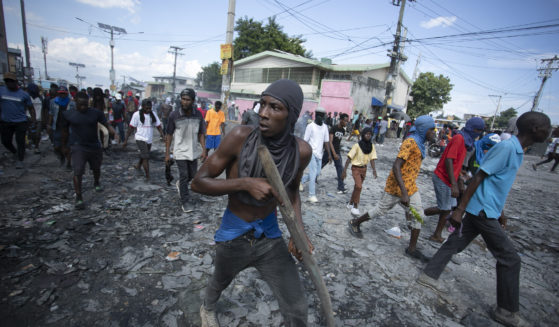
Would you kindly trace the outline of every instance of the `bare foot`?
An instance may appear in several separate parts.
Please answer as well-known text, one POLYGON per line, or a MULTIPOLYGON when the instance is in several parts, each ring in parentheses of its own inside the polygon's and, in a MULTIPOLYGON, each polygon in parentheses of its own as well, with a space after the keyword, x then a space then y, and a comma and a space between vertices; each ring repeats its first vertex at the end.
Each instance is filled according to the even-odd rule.
POLYGON ((434 242, 443 243, 444 240, 445 239, 439 236, 438 236, 433 235, 429 237, 429 240, 434 242))

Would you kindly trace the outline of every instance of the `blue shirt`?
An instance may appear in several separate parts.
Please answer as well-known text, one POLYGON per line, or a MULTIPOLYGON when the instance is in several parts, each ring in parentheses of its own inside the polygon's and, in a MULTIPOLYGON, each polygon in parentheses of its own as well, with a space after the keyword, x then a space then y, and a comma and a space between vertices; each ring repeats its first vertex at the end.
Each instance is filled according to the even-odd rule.
POLYGON ((3 86, 0 89, 0 100, 1 120, 5 122, 26 122, 28 119, 26 113, 26 108, 33 105, 31 98, 26 92, 21 89, 14 91, 10 91, 7 87, 3 86))
POLYGON ((282 235, 278 225, 276 210, 272 211, 268 216, 263 219, 256 220, 250 223, 243 220, 231 212, 228 207, 227 207, 223 216, 221 224, 214 237, 215 242, 222 242, 232 240, 254 229, 254 238, 260 238, 263 234, 268 238, 278 238, 282 235))
POLYGON ((480 169, 488 175, 478 187, 469 202, 465 211, 473 215, 479 215, 480 211, 484 210, 487 218, 498 219, 504 207, 506 199, 515 179, 518 170, 522 163, 524 152, 516 136, 513 136, 509 139, 501 142, 492 147, 486 154, 480 169))

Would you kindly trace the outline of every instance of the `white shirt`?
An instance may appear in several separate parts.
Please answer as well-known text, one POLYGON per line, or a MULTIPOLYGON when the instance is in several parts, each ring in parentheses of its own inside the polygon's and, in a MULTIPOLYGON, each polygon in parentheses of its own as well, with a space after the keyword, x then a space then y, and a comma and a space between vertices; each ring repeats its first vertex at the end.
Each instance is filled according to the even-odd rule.
POLYGON ((309 124, 306 128, 304 138, 305 141, 308 142, 312 149, 313 155, 322 159, 324 142, 329 142, 329 133, 327 125, 324 123, 320 126, 313 122, 309 124))
POLYGON ((160 121, 154 111, 153 113, 156 121, 154 125, 152 125, 151 118, 150 114, 144 114, 144 123, 141 122, 140 117, 140 111, 136 111, 133 115, 129 125, 136 128, 135 139, 139 141, 143 141, 149 144, 151 144, 153 140, 153 128, 161 125, 160 121))

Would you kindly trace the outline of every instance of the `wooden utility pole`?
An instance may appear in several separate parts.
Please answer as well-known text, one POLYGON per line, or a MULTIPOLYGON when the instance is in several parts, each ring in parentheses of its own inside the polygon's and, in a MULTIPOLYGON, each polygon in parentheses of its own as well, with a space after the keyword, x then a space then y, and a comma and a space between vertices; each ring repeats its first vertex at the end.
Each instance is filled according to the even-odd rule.
POLYGON ((46 56, 47 52, 48 42, 47 38, 41 36, 42 50, 44 59, 45 75, 45 79, 48 80, 49 80, 47 69, 47 63, 46 56))
POLYGON ((542 92, 547 79, 551 77, 553 69, 557 71, 558 67, 552 67, 552 66, 554 62, 559 60, 559 59, 556 54, 553 58, 545 59, 541 59, 542 63, 547 61, 548 63, 546 68, 545 69, 543 68, 539 69, 540 73, 540 77, 542 77, 542 81, 539 89, 535 97, 534 98, 533 105, 531 109, 531 111, 535 111, 538 107, 542 92))
POLYGON ((494 124, 496 117, 497 113, 498 114, 500 107, 502 96, 500 95, 489 95, 489 97, 497 97, 499 98, 496 110, 493 116, 490 128, 490 131, 494 130, 493 129, 494 124))
POLYGON ((172 90, 172 94, 173 98, 175 98, 176 88, 176 70, 177 56, 182 54, 178 52, 184 49, 183 48, 175 46, 170 46, 171 51, 168 51, 173 54, 174 54, 174 64, 173 73, 172 90))
POLYGON ((389 52, 388 56, 391 58, 389 70, 387 77, 385 81, 385 97, 381 115, 384 116, 387 112, 387 106, 391 103, 394 89, 397 82, 397 78, 399 73, 399 65, 401 61, 404 61, 408 58, 402 54, 401 55, 400 47, 402 24, 406 2, 406 0, 393 0, 393 5, 400 6, 399 16, 397 26, 393 47, 389 52))

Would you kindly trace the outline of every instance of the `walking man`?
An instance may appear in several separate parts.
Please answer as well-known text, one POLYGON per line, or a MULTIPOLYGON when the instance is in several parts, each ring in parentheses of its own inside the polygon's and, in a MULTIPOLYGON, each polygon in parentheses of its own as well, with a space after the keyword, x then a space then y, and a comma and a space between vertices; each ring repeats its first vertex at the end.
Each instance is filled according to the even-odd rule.
POLYGON ((493 319, 507 326, 529 326, 519 314, 519 279, 521 264, 521 260, 513 244, 504 231, 499 221, 506 199, 515 179, 517 172, 523 161, 524 149, 537 142, 545 141, 551 130, 550 118, 543 113, 531 111, 523 114, 517 119, 518 136, 514 136, 493 146, 486 154, 480 168, 469 184, 457 208, 453 212, 449 222, 457 228, 439 249, 418 278, 417 282, 435 290, 441 290, 438 279, 453 255, 462 252, 480 233, 489 250, 497 261, 496 268, 497 290, 497 307, 490 313, 493 319))
MULTIPOLYGON (((303 103, 303 93, 299 85, 292 81, 283 79, 273 83, 262 93, 259 112, 260 120, 259 129, 243 125, 235 127, 223 140, 223 146, 219 147, 214 154, 206 160, 192 183, 193 190, 204 194, 216 196, 228 194, 228 203, 219 230, 215 233, 216 249, 214 272, 208 283, 203 303, 200 310, 202 326, 219 326, 216 311, 216 304, 222 292, 241 271, 249 267, 255 267, 272 290, 277 300, 286 326, 307 326, 307 304, 303 288, 294 261, 289 254, 278 225, 277 217, 278 195, 265 178, 257 153, 257 148, 261 143, 269 149, 279 171, 295 211, 297 221, 302 227, 301 205, 298 187, 304 168, 309 162, 312 151, 309 145, 302 140, 293 136, 293 129, 303 103), (217 178, 225 171, 226 179, 217 178)), ((298 252, 290 240, 288 250, 292 253, 298 252)))
POLYGON ((303 184, 308 181, 309 185, 309 202, 314 203, 318 202, 316 195, 316 180, 320 172, 322 165, 323 151, 326 150, 328 154, 328 162, 331 162, 332 158, 329 145, 329 132, 327 127, 324 123, 324 119, 326 114, 325 109, 318 107, 315 112, 315 120, 307 126, 304 137, 304 140, 309 143, 312 149, 312 157, 309 166, 309 172, 303 176, 301 183, 300 190, 303 188, 303 184))
POLYGON ((172 112, 169 116, 165 144, 166 148, 165 157, 165 162, 169 163, 171 159, 170 147, 173 142, 173 155, 179 170, 179 179, 177 183, 182 210, 187 213, 194 210, 194 202, 189 195, 188 184, 194 177, 197 171, 197 161, 199 157, 203 162, 207 155, 205 144, 205 139, 206 127, 203 116, 198 110, 194 109, 194 102, 196 97, 194 89, 187 88, 180 92, 180 109, 172 112))
MULTIPOLYGON (((373 210, 366 213, 360 217, 349 221, 349 231, 354 237, 362 238, 362 233, 359 226, 364 222, 377 217, 383 216, 397 204, 400 204, 407 211, 412 208, 420 214, 422 213, 422 208, 421 199, 416 182, 421 166, 422 160, 425 156, 425 142, 434 139, 435 135, 435 124, 432 117, 425 115, 417 118, 415 122, 415 131, 402 144, 389 176, 386 182, 385 191, 373 210)), ((421 222, 414 218, 411 222, 411 235, 409 245, 405 251, 406 255, 422 261, 429 261, 416 247, 417 242, 421 229, 421 222)))
POLYGON ((6 86, 0 86, 0 101, 1 121, 0 123, 2 144, 12 153, 17 157, 15 165, 16 169, 20 169, 24 168, 23 162, 25 154, 25 137, 27 130, 28 122, 28 118, 26 114, 26 108, 31 116, 31 123, 35 125, 36 119, 36 115, 31 98, 28 94, 19 88, 16 74, 11 72, 7 72, 3 74, 6 86), (17 149, 14 146, 12 140, 15 133, 17 149))
POLYGON ((216 150, 221 142, 221 136, 224 135, 225 127, 225 116, 224 112, 220 110, 222 105, 222 101, 215 101, 215 108, 208 111, 206 115, 205 120, 207 123, 207 128, 206 147, 208 154, 211 149, 216 150))
POLYGON ((60 86, 57 92, 56 98, 50 102, 49 115, 47 126, 47 131, 52 135, 55 155, 56 153, 59 158, 61 167, 66 161, 66 168, 71 170, 71 160, 70 153, 62 150, 67 148, 67 144, 62 143, 62 135, 63 115, 64 111, 75 110, 76 103, 70 99, 67 88, 64 86, 60 86))
POLYGON ((338 183, 337 190, 337 194, 344 194, 348 191, 345 188, 344 179, 342 178, 343 168, 341 153, 341 141, 345 134, 345 128, 347 125, 349 118, 347 114, 341 113, 339 117, 338 123, 331 128, 329 132, 329 144, 336 170, 338 183))
POLYGON ((552 134, 552 137, 548 146, 545 154, 548 158, 538 163, 533 164, 532 167, 535 170, 537 170, 537 166, 550 162, 554 160, 555 161, 550 171, 554 172, 559 162, 559 128, 555 128, 552 134))
POLYGON ((100 171, 103 155, 102 148, 98 138, 97 130, 97 124, 99 123, 106 127, 111 135, 115 137, 115 131, 107 122, 105 116, 101 111, 88 107, 88 95, 84 92, 78 92, 76 96, 76 110, 67 110, 63 112, 63 119, 61 119, 61 138, 65 153, 70 152, 66 148, 66 144, 70 145, 74 173, 73 180, 74 188, 76 195, 75 209, 85 209, 82 194, 82 178, 85 171, 85 165, 88 163, 93 173, 94 181, 94 188, 96 192, 101 192, 103 189, 100 184, 100 171))
POLYGON ((446 147, 439 161, 432 177, 437 202, 437 206, 425 209, 424 214, 427 216, 439 214, 439 218, 437 226, 434 233, 429 239, 439 243, 443 242, 442 233, 446 223, 446 219, 452 208, 456 206, 456 199, 460 193, 458 182, 467 151, 473 151, 475 139, 480 136, 484 129, 485 125, 483 120, 479 117, 472 117, 466 123, 465 128, 453 137, 446 147))

